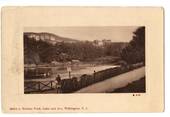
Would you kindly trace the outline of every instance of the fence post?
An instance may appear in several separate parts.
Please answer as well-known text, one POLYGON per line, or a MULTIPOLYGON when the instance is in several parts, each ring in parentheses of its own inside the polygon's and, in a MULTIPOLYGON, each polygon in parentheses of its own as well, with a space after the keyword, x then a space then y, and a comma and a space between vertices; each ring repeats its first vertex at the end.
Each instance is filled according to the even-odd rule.
POLYGON ((40 82, 38 82, 38 90, 41 91, 40 82))
POLYGON ((94 75, 93 73, 94 79, 94 84, 95 82, 95 77, 96 73, 95 75, 96 71, 94 69, 94 75))
POLYGON ((51 83, 51 89, 53 89, 52 84, 52 80, 51 83))
POLYGON ((69 71, 69 79, 71 79, 71 71, 69 71))

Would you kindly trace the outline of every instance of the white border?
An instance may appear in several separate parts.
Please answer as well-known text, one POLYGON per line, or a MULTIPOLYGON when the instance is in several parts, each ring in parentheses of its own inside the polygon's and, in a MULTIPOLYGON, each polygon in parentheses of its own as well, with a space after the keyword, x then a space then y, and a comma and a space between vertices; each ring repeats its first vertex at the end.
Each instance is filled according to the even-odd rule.
MULTIPOLYGON (((170 5, 169 7, 170 1, 168 0, 35 0, 27 0, 29 1, 23 0, 0 0, 0 7, 7 6, 48 6, 46 5, 55 6, 123 6, 160 6, 164 7, 165 15, 165 112, 163 113, 148 113, 140 114, 134 113, 136 114, 126 113, 122 114, 116 113, 114 113, 114 116, 118 116, 123 117, 123 116, 130 117, 136 117, 136 116, 140 117, 147 116, 151 117, 166 116, 170 116, 170 94, 168 90, 169 88, 170 90, 170 76, 169 72, 170 68, 170 59, 170 17, 170 5)), ((108 116, 113 117, 113 115, 109 113, 105 114, 61 114, 59 115, 64 117, 68 115, 70 117, 80 116, 80 115, 85 117, 86 116, 108 116)), ((1 115, 5 116, 9 116, 12 114, 2 114, 2 112, 1 111, 1 115)), ((45 114, 41 114, 41 117, 50 116, 46 114, 45 114)), ((51 114, 49 115, 53 116, 55 116, 57 115, 51 114)), ((16 116, 24 116, 22 115, 13 115, 16 116)), ((26 116, 31 116, 29 115, 23 115, 26 116)), ((1 52, 0 50, 0 54, 1 56, 1 52)))

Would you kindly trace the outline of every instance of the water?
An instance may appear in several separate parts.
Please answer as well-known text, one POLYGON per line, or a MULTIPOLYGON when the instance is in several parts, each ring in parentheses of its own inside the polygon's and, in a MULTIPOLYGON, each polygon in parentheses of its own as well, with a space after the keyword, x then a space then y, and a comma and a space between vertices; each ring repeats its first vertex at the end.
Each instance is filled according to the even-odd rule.
MULTIPOLYGON (((78 66, 77 65, 77 69, 76 69, 72 67, 73 68, 71 72, 71 77, 79 77, 84 74, 89 74, 89 75, 94 73, 94 70, 96 72, 111 68, 118 67, 115 65, 100 65, 96 66, 87 66, 83 68, 82 68, 78 66)), ((60 70, 55 69, 57 68, 52 68, 52 72, 54 73, 53 77, 55 77, 59 74, 61 77, 61 79, 68 79, 69 78, 69 74, 67 70, 68 69, 60 70)))
MULTIPOLYGON (((86 64, 81 64, 77 65, 73 65, 69 67, 71 67, 71 77, 75 77, 80 78, 81 75, 86 74, 90 75, 94 73, 94 71, 96 72, 111 68, 118 67, 118 65, 102 65, 86 64)), ((38 66, 37 68, 33 67, 34 68, 30 68, 28 69, 34 71, 35 73, 35 69, 39 68, 38 69, 42 72, 40 73, 45 73, 49 71, 50 68, 52 72, 52 74, 50 77, 44 78, 37 78, 29 79, 25 79, 25 81, 42 81, 55 80, 55 79, 59 74, 62 80, 63 79, 69 79, 69 72, 67 71, 67 67, 62 65, 63 66, 56 66, 46 67, 38 66)), ((24 68, 25 72, 26 70, 27 72, 28 68, 24 68)))

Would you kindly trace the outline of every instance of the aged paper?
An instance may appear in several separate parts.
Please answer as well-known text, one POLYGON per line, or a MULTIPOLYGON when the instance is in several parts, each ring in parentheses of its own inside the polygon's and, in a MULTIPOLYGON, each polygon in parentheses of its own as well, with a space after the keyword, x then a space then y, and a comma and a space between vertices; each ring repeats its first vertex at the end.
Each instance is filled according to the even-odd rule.
POLYGON ((31 113, 40 112, 44 113, 55 112, 160 112, 164 111, 164 91, 163 48, 164 44, 163 37, 163 8, 157 7, 4 7, 2 10, 2 108, 4 112, 21 113, 31 113))

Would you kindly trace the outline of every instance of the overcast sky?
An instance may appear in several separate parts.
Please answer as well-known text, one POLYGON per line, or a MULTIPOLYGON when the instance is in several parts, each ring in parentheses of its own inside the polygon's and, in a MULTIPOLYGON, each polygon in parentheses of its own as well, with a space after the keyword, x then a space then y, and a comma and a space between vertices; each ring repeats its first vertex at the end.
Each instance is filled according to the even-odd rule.
POLYGON ((26 27, 24 30, 24 32, 47 32, 55 34, 59 36, 66 37, 79 40, 98 40, 109 39, 113 41, 111 42, 128 42, 132 39, 133 33, 138 27, 136 26, 121 26, 117 27, 113 26, 101 26, 99 27, 26 27))

